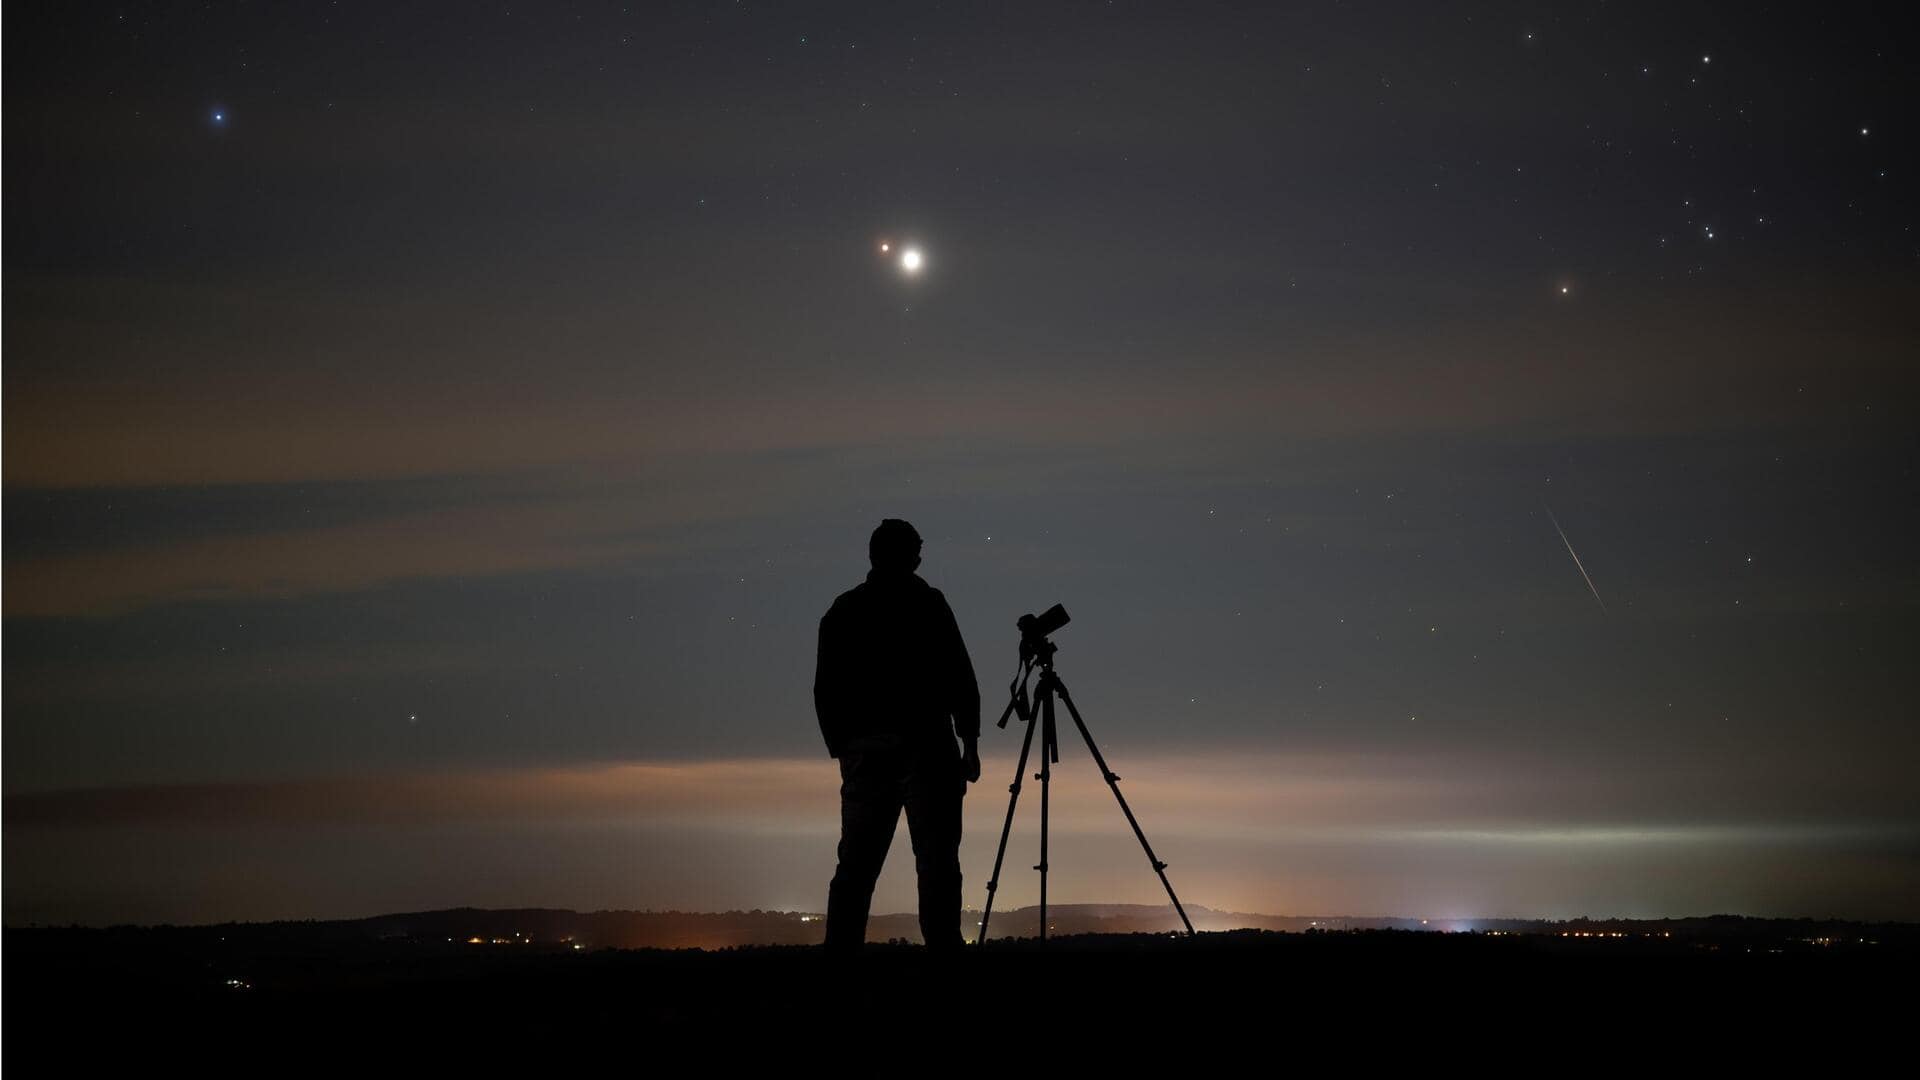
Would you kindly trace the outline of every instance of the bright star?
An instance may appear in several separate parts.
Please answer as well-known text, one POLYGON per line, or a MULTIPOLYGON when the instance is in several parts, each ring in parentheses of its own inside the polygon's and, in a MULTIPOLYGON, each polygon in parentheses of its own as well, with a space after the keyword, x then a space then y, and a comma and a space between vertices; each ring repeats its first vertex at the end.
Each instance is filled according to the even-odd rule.
POLYGON ((900 267, 909 274, 917 273, 922 267, 923 259, 921 252, 916 248, 907 248, 902 250, 900 258, 900 267))

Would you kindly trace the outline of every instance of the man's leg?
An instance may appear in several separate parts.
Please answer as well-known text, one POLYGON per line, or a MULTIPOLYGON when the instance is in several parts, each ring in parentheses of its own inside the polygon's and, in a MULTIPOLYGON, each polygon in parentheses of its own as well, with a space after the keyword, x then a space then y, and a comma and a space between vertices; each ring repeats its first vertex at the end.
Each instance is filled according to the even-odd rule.
POLYGON ((826 935, 827 949, 840 952, 856 952, 864 942, 872 895, 901 812, 903 797, 900 768, 884 754, 843 752, 839 762, 843 779, 841 787, 842 831, 838 849, 838 864, 829 889, 826 935))
POLYGON ((918 877, 919 917, 923 938, 930 950, 957 951, 965 943, 960 929, 962 878, 958 852, 961 835, 962 810, 967 784, 960 771, 960 758, 950 744, 935 748, 918 759, 907 786, 905 806, 918 877))

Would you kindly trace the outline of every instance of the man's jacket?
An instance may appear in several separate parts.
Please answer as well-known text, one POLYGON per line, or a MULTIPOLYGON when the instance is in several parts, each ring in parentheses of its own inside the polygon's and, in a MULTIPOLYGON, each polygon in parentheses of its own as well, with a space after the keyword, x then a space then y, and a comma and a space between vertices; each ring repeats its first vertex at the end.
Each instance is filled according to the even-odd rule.
POLYGON ((955 619, 943 593, 913 573, 885 575, 870 571, 865 582, 840 595, 820 621, 814 695, 817 718, 830 755, 837 758, 852 738, 888 735, 903 745, 942 741, 951 748, 953 734, 970 741, 979 737, 981 700, 973 668, 955 619))

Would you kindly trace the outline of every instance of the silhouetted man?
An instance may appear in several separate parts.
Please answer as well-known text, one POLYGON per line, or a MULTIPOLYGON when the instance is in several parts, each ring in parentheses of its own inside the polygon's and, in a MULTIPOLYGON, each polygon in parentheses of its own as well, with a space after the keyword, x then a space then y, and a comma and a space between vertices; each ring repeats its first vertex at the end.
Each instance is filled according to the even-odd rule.
POLYGON ((887 518, 870 535, 870 569, 865 582, 840 595, 821 619, 814 693, 817 717, 830 755, 840 760, 842 825, 837 868, 829 890, 826 945, 833 952, 856 952, 864 941, 872 893, 904 807, 916 862, 921 930, 929 949, 960 948, 961 875, 958 855, 962 804, 967 785, 979 778, 980 695, 968 653, 945 595, 917 575, 922 540, 909 523, 887 518))

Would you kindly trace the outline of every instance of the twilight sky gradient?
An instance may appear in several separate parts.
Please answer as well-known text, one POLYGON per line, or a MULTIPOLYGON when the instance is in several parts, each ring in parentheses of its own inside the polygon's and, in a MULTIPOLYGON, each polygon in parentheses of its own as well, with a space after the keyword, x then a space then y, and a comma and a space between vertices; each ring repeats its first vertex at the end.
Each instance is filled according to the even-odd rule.
MULTIPOLYGON (((1059 666, 1186 902, 1271 913, 1436 916, 1746 914, 1920 918, 1916 370, 1920 324, 1911 37, 1868 7, 1436 4, 875 6, 344 3, 325 6, 9 5, 4 128, 4 910, 7 924, 336 917, 455 905, 822 909, 832 868, 838 779, 810 711, 817 617, 865 572, 865 537, 882 516, 910 519, 967 638, 992 722, 1004 703, 1021 613, 1066 603, 1059 666), (908 280, 877 255, 881 239, 918 241, 928 267, 908 280), (1603 611, 1547 518, 1550 507, 1592 577, 1603 611)), ((1082 747, 1066 743, 1056 789, 1052 900, 1158 902, 1165 897, 1082 747)), ((982 901, 1019 735, 987 727, 962 850, 970 906, 982 901)), ((912 870, 903 823, 875 910, 912 910, 912 870)), ((1008 865, 1031 865, 1037 807, 1025 808, 1008 865)), ((1008 872, 999 906, 1033 902, 1036 874, 1008 872)))

